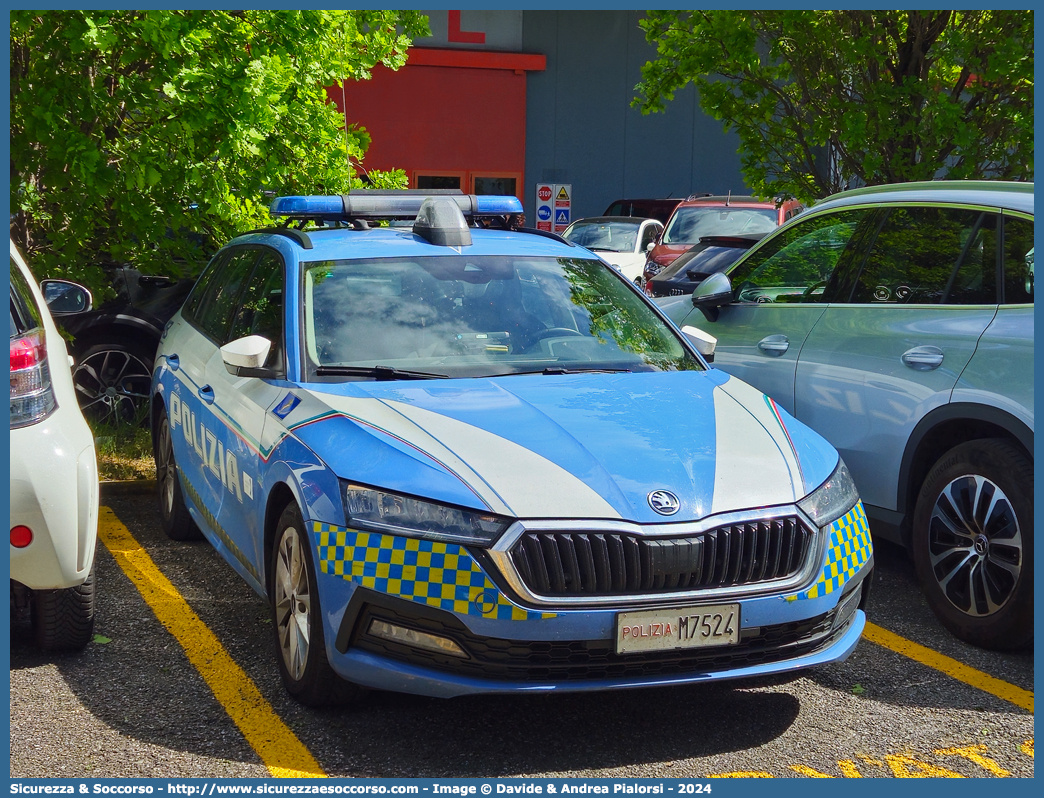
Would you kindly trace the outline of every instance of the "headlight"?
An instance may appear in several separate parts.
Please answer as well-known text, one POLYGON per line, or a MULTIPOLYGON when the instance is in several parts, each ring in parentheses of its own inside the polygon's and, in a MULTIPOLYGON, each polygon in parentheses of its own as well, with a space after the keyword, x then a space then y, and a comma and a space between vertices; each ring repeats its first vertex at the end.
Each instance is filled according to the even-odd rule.
POLYGON ((643 272, 643 274, 647 279, 651 279, 660 273, 666 267, 654 261, 650 260, 646 262, 643 272))
POLYGON ((818 488, 797 504, 820 527, 826 526, 846 513, 854 506, 859 499, 858 493, 848 470, 843 461, 839 459, 839 463, 832 475, 818 488))
POLYGON ((512 521, 495 515, 449 506, 346 482, 342 482, 347 525, 354 529, 367 530, 432 540, 459 542, 469 544, 490 545, 509 527, 512 521))

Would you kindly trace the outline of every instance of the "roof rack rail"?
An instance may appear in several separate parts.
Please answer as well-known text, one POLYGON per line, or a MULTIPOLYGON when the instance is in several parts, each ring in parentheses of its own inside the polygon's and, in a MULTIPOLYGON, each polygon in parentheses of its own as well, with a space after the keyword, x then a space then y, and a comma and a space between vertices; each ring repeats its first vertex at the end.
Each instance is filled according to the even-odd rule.
POLYGON ((246 232, 240 235, 257 234, 271 234, 284 236, 296 242, 304 249, 313 249, 313 244, 311 239, 306 232, 294 228, 284 227, 270 227, 268 228, 262 228, 246 232))

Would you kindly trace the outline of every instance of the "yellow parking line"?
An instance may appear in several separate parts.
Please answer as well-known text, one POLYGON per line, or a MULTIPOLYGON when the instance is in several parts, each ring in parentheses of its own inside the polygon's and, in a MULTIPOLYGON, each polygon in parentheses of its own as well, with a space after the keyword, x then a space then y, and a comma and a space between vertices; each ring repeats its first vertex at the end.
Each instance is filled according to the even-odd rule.
POLYGON ((958 680, 1009 702, 1032 713, 1034 701, 1033 693, 996 678, 912 641, 906 639, 872 623, 867 622, 863 634, 866 639, 944 673, 958 680))
POLYGON ((165 628, 175 637, 218 700, 272 775, 276 777, 326 777, 321 767, 307 749, 279 717, 248 676, 226 651, 216 637, 195 613, 173 585, 161 572, 148 554, 109 508, 101 507, 99 519, 99 537, 165 628))

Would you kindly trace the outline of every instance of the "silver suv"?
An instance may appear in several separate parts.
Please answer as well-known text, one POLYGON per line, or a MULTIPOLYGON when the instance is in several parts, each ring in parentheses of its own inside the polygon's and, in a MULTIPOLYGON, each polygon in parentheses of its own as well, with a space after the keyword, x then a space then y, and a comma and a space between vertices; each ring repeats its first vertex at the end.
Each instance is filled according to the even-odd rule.
POLYGON ((1033 184, 979 181, 934 182, 862 188, 832 196, 765 238, 731 268, 702 282, 691 298, 661 303, 675 323, 698 326, 718 338, 715 365, 757 387, 837 447, 855 479, 876 537, 901 543, 911 550, 927 600, 944 625, 959 638, 987 648, 1008 649, 1024 646, 1033 638, 1033 184))

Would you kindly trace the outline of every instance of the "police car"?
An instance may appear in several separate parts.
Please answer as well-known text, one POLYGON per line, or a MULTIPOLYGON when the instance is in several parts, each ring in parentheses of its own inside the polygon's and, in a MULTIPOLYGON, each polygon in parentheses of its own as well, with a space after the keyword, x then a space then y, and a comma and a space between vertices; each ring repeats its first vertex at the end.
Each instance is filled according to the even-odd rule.
POLYGON ((508 229, 502 220, 523 210, 517 198, 407 192, 359 192, 344 196, 275 198, 270 211, 283 224, 237 237, 215 256, 164 333, 154 367, 151 413, 163 525, 173 539, 205 537, 271 607, 279 667, 288 692, 307 705, 349 698, 363 686, 439 696, 492 692, 613 689, 787 673, 846 658, 860 638, 873 558, 864 511, 844 463, 828 443, 748 385, 707 365, 695 345, 619 274, 587 251, 547 232, 508 229))

